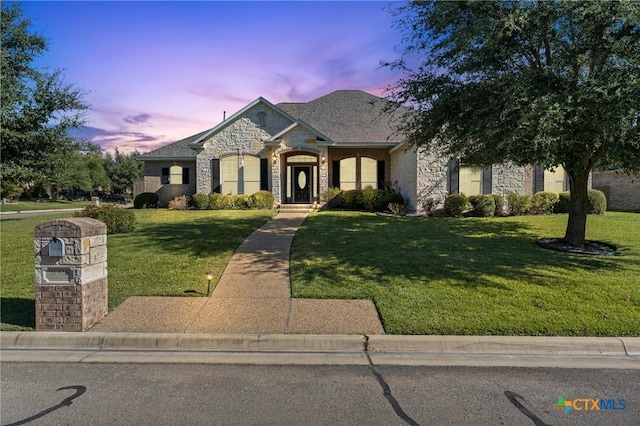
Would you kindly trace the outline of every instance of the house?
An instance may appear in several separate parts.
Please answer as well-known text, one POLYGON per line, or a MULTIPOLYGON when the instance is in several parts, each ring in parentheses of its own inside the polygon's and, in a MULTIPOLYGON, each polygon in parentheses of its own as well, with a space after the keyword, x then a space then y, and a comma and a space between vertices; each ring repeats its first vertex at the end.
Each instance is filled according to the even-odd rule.
POLYGON ((260 190, 272 191, 276 204, 311 204, 319 200, 319 195, 332 186, 345 190, 382 187, 389 182, 402 194, 411 210, 421 210, 421 200, 432 197, 441 202, 448 194, 461 192, 467 195, 488 193, 505 194, 511 191, 527 195, 542 190, 562 191, 568 188, 564 171, 560 168, 552 172, 535 167, 523 167, 510 164, 500 164, 484 168, 470 167, 422 148, 408 147, 395 129, 401 114, 383 113, 385 100, 362 91, 354 90, 340 90, 306 103, 284 103, 274 104, 263 98, 258 98, 213 128, 139 156, 144 162, 144 192, 157 192, 162 205, 177 196, 199 193, 251 194, 260 190))

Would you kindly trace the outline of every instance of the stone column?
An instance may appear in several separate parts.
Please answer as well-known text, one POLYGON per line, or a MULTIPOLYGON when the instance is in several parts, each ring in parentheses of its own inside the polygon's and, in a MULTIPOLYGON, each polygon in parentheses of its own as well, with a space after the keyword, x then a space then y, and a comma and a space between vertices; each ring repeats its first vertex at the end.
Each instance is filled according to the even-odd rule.
POLYGON ((35 227, 35 270, 36 292, 35 303, 36 331, 85 331, 108 313, 107 249, 106 225, 98 220, 89 218, 73 218, 47 221, 35 227))

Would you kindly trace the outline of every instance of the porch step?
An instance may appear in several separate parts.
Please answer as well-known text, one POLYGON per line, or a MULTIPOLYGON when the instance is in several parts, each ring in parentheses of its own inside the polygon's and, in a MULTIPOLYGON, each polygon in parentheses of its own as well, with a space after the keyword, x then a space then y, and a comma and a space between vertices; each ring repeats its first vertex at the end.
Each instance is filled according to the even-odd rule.
POLYGON ((281 213, 308 213, 313 211, 314 209, 312 204, 281 204, 279 211, 281 213))

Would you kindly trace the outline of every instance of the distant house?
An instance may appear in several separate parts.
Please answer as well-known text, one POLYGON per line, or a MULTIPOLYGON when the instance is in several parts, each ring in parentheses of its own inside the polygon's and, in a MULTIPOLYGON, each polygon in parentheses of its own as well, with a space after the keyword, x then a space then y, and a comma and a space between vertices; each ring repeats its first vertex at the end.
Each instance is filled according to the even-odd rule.
POLYGON ((442 201, 448 194, 461 192, 467 195, 516 192, 522 194, 530 194, 540 190, 563 191, 568 189, 565 173, 561 167, 552 172, 535 167, 523 167, 510 164, 497 164, 486 168, 468 167, 456 160, 447 158, 421 148, 408 148, 402 136, 395 131, 399 115, 383 113, 385 100, 362 91, 340 90, 306 103, 287 103, 273 104, 263 98, 258 98, 213 128, 139 156, 144 162, 144 191, 158 193, 162 205, 177 196, 198 193, 250 194, 262 190, 272 191, 277 204, 310 204, 318 201, 319 195, 332 186, 345 190, 383 187, 387 182, 401 192, 411 210, 421 210, 421 201, 427 197, 442 201))

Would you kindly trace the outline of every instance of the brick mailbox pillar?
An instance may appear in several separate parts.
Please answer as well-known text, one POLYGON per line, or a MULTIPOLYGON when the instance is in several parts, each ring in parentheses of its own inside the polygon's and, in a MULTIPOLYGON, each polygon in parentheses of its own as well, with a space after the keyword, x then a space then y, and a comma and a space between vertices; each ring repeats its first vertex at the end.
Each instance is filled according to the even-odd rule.
POLYGON ((47 221, 35 227, 35 274, 36 288, 35 307, 36 331, 85 331, 108 313, 107 246, 106 225, 100 221, 90 218, 72 218, 47 221))

